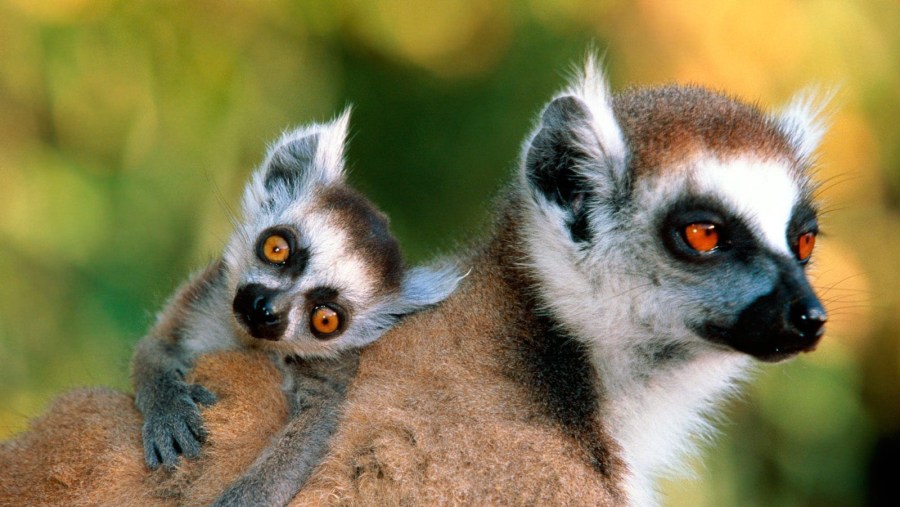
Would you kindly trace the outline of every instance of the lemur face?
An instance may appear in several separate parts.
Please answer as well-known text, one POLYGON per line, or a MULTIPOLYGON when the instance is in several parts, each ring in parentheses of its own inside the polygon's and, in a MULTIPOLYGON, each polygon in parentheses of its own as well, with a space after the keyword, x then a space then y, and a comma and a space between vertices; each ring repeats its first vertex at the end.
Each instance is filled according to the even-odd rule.
POLYGON ((604 322, 626 327, 633 346, 672 355, 690 355, 708 349, 734 350, 767 361, 780 360, 815 347, 824 330, 826 312, 807 281, 806 272, 818 231, 817 211, 808 174, 811 154, 823 130, 813 120, 808 101, 801 99, 780 115, 771 115, 726 96, 696 87, 670 87, 634 90, 612 97, 598 71, 589 65, 584 77, 545 108, 540 126, 526 147, 524 175, 534 213, 528 240, 536 270, 547 288, 542 297, 578 335, 600 340, 611 333, 604 322), (540 244, 556 244, 553 252, 538 252, 540 244))
POLYGON ((244 221, 229 243, 225 257, 233 297, 232 308, 236 333, 252 346, 268 348, 288 355, 327 356, 345 348, 361 346, 375 339, 403 315, 443 299, 457 283, 448 271, 405 270, 399 245, 389 230, 387 218, 359 193, 345 185, 343 170, 343 149, 347 120, 347 113, 331 124, 314 126, 287 133, 270 149, 268 158, 244 192, 244 221))
POLYGON ((676 174, 647 178, 635 184, 635 197, 649 205, 636 211, 635 221, 647 226, 646 233, 657 239, 651 251, 636 253, 636 258, 646 258, 655 267, 647 272, 659 281, 657 296, 672 308, 680 310, 685 330, 713 343, 726 346, 766 361, 779 360, 814 347, 822 335, 826 313, 806 279, 805 269, 812 255, 817 231, 816 209, 807 191, 791 174, 790 161, 759 159, 752 153, 722 159, 700 156, 690 158, 676 174))

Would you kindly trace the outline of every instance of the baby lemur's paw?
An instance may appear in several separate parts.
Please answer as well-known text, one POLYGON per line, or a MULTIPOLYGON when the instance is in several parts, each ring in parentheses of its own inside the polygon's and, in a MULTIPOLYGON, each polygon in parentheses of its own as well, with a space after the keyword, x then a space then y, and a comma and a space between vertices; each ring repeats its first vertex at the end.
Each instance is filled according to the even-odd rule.
POLYGON ((165 393, 150 410, 145 411, 142 432, 145 460, 148 466, 155 470, 161 465, 168 469, 173 469, 180 454, 187 458, 193 458, 199 455, 201 444, 207 439, 207 433, 203 423, 198 404, 209 405, 215 403, 216 399, 214 394, 199 384, 188 384, 182 381, 176 381, 166 386, 165 393))

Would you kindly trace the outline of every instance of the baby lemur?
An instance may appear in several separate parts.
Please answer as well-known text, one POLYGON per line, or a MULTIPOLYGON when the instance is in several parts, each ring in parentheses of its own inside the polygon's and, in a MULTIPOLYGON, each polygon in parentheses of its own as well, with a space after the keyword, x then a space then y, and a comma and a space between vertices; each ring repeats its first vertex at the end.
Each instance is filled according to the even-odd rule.
POLYGON ((343 155, 348 112, 329 124, 316 124, 285 133, 270 149, 265 161, 246 188, 243 199, 243 222, 237 227, 221 257, 177 290, 146 337, 138 344, 133 361, 134 400, 145 419, 142 431, 145 459, 150 468, 174 467, 181 453, 188 458, 197 456, 206 435, 198 405, 215 402, 215 396, 201 385, 185 383, 184 376, 199 355, 222 349, 253 347, 268 350, 284 374, 284 390, 291 406, 291 419, 249 470, 223 493, 216 505, 284 504, 295 494, 327 449, 328 439, 334 429, 348 382, 356 372, 359 348, 377 339, 401 317, 444 300, 456 286, 458 279, 452 266, 405 269, 398 243, 389 231, 387 219, 369 201, 345 184, 343 155))

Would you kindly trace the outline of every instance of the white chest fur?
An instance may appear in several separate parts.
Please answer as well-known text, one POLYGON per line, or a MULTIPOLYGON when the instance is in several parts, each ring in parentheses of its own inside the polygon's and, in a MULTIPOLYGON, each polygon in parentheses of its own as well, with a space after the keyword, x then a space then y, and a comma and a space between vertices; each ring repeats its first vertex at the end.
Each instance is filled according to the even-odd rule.
MULTIPOLYGON (((633 376, 629 378, 604 378, 604 385, 611 388, 605 393, 603 410, 610 432, 620 445, 629 472, 624 488, 632 506, 652 506, 657 504, 656 481, 662 476, 686 473, 684 462, 686 457, 695 452, 697 443, 714 432, 710 420, 718 402, 736 390, 749 368, 749 359, 736 353, 709 351, 686 362, 661 369, 648 376, 633 376)), ((605 371, 625 371, 619 368, 610 368, 605 371)), ((606 362, 608 358, 599 361, 606 362)))

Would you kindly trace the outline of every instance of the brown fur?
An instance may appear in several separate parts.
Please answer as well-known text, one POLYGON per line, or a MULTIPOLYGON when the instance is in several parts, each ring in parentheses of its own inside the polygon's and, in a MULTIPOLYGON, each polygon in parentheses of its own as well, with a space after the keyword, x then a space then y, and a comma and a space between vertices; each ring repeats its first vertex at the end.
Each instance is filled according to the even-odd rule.
POLYGON ((319 201, 324 208, 335 217, 342 230, 346 231, 355 251, 360 252, 367 268, 371 271, 371 275, 374 279, 383 280, 382 289, 384 293, 396 291, 400 285, 404 271, 403 258, 399 245, 390 231, 388 218, 364 196, 350 187, 334 185, 325 189, 319 201))
POLYGON ((519 244, 513 232, 503 227, 501 237, 472 260, 473 271, 453 296, 436 309, 413 316, 366 350, 346 407, 344 421, 332 441, 332 452, 291 505, 345 504, 354 505, 616 505, 623 501, 617 485, 623 471, 615 446, 603 430, 596 413, 579 432, 568 431, 535 395, 528 369, 534 365, 521 364, 521 348, 527 348, 534 317, 522 292, 526 274, 516 267, 521 257, 513 245, 519 244))
POLYGON ((638 88, 617 95, 613 102, 614 110, 631 151, 634 178, 678 167, 688 156, 714 152, 718 157, 752 153, 758 157, 785 158, 796 163, 793 147, 778 126, 757 108, 724 95, 698 87, 672 85, 658 88, 638 88))
MULTIPOLYGON (((541 370, 528 352, 542 340, 540 323, 526 288, 530 275, 521 266, 513 220, 502 221, 499 236, 470 259, 473 271, 450 298, 432 310, 413 315, 363 352, 358 376, 351 387, 343 421, 332 441, 332 451, 291 505, 422 505, 443 504, 616 505, 623 501, 617 485, 624 472, 616 447, 604 431, 596 411, 577 418, 566 412, 566 400, 553 403, 548 376, 567 373, 541 370)), ((200 459, 185 464, 172 476, 144 469, 140 444, 140 418, 128 396, 107 391, 77 391, 64 397, 26 433, 0 447, 4 473, 0 483, 0 504, 88 505, 195 505, 211 500, 254 458, 285 419, 285 406, 275 370, 265 360, 234 352, 201 358, 194 379, 218 394, 221 400, 203 413, 211 436, 200 459)), ((581 379, 589 389, 594 377, 581 379)))
POLYGON ((0 445, 0 506, 25 505, 70 506, 160 506, 208 504, 249 465, 268 443, 268 438, 280 429, 286 421, 287 408, 277 371, 265 355, 255 353, 227 352, 200 357, 191 380, 213 387, 219 397, 218 403, 203 412, 204 419, 215 431, 199 459, 183 463, 173 474, 160 469, 151 473, 144 463, 140 435, 142 420, 131 396, 108 389, 79 389, 60 397, 43 416, 33 421, 28 431, 0 445))

